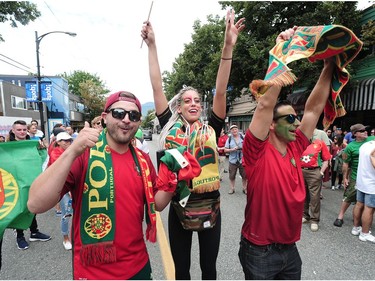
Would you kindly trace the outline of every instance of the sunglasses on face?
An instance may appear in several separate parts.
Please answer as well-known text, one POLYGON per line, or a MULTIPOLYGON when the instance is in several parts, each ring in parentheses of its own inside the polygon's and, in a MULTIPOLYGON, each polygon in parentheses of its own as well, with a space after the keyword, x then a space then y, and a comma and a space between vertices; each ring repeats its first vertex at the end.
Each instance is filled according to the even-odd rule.
POLYGON ((275 122, 276 121, 281 118, 282 118, 288 122, 290 124, 294 124, 295 120, 297 119, 299 120, 297 115, 292 114, 288 114, 286 115, 282 115, 274 118, 275 122))
POLYGON ((141 113, 135 110, 127 111, 121 108, 114 108, 107 111, 110 112, 111 112, 113 118, 121 120, 128 114, 129 121, 136 122, 140 121, 141 115, 141 113))
POLYGON ((358 132, 363 133, 367 131, 365 130, 357 130, 359 131, 355 131, 358 132))

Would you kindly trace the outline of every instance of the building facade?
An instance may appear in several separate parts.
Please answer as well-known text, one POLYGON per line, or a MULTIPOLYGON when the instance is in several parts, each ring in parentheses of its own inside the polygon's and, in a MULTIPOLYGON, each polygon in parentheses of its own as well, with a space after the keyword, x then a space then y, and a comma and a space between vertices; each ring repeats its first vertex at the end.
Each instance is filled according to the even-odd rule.
MULTIPOLYGON (((51 82, 52 88, 52 96, 51 101, 43 102, 43 118, 45 122, 44 126, 46 131, 46 136, 50 135, 55 124, 60 123, 77 128, 82 127, 84 123, 84 111, 85 109, 80 97, 68 93, 68 83, 66 79, 58 76, 43 77, 41 81, 47 81, 51 82)), ((20 119, 29 118, 37 120, 41 127, 40 118, 40 114, 38 102, 27 102, 26 96, 25 82, 37 80, 34 76, 22 75, 0 75, 0 122, 1 126, 8 128, 10 120, 8 117, 20 119)))

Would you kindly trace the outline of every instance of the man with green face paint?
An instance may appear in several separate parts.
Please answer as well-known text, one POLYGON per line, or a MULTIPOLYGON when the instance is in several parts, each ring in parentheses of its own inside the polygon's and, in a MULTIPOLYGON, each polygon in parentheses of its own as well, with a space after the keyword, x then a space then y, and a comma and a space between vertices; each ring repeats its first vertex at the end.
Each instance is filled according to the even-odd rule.
MULTIPOLYGON (((293 107, 288 101, 277 102, 281 90, 281 86, 273 86, 263 95, 258 100, 258 104, 246 134, 243 147, 244 165, 248 180, 247 191, 247 205, 245 211, 245 221, 242 228, 239 256, 245 275, 245 279, 301 279, 301 270, 302 262, 295 243, 300 239, 305 196, 304 179, 302 173, 300 157, 309 144, 315 128, 329 96, 332 75, 335 66, 333 62, 326 60, 319 78, 305 105, 303 120, 300 122, 293 107)), ((278 40, 288 40, 294 33, 295 29, 289 29, 278 36, 278 40)))

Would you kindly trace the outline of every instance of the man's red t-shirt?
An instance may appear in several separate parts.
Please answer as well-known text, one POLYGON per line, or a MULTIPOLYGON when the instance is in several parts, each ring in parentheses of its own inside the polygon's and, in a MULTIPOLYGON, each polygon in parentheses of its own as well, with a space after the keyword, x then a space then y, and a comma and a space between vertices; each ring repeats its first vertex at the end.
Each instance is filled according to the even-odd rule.
POLYGON ((300 158, 304 150, 310 143, 300 130, 296 130, 296 141, 290 142, 287 146, 287 154, 284 156, 270 143, 268 137, 265 141, 258 140, 248 129, 247 131, 243 146, 243 160, 248 180, 247 199, 247 203, 245 211, 245 221, 242 228, 242 235, 251 242, 258 245, 265 245, 273 243, 291 244, 299 240, 301 231, 302 218, 305 196, 305 190, 304 181, 301 168, 300 158))
MULTIPOLYGON (((143 235, 144 205, 146 201, 145 195, 145 191, 142 178, 138 172, 130 150, 123 154, 119 154, 112 150, 112 162, 114 171, 115 191, 115 230, 114 245, 116 248, 116 254, 117 262, 86 267, 81 264, 80 259, 80 250, 82 246, 80 235, 80 220, 82 193, 88 164, 89 150, 88 150, 74 161, 64 187, 64 193, 71 190, 74 211, 72 227, 73 239, 73 279, 129 279, 139 272, 146 264, 149 258, 143 235)), ((154 167, 148 155, 142 152, 150 168, 152 182, 155 187, 156 175, 154 167)))

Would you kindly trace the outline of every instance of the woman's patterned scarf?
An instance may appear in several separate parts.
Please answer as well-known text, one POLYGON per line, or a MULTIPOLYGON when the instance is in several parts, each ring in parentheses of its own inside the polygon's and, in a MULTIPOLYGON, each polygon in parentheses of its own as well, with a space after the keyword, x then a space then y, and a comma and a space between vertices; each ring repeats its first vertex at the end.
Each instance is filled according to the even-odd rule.
MULTIPOLYGON (((100 135, 98 141, 95 146, 90 149, 90 154, 82 198, 81 214, 80 221, 80 228, 82 247, 80 254, 82 264, 86 266, 105 263, 112 263, 116 261, 116 250, 113 242, 115 234, 115 210, 116 192, 112 162, 111 149, 107 144, 106 135, 107 130, 105 128, 100 135)), ((145 190, 147 214, 146 218, 147 222, 146 238, 152 242, 156 242, 156 218, 152 185, 149 168, 145 159, 139 150, 130 145, 130 149, 138 170, 142 177, 145 190)))
POLYGON ((250 89, 254 96, 258 98, 265 93, 270 86, 275 85, 286 86, 294 83, 296 78, 287 66, 290 62, 306 58, 311 62, 328 58, 333 56, 337 67, 332 79, 331 86, 331 94, 324 109, 324 113, 323 126, 327 127, 332 124, 336 117, 344 116, 346 113, 340 98, 339 93, 349 80, 349 74, 345 68, 357 55, 360 51, 363 44, 350 29, 339 25, 329 25, 325 26, 307 26, 298 27, 293 37, 286 41, 277 43, 269 53, 269 66, 264 80, 255 80, 251 82, 250 89))
POLYGON ((182 146, 186 146, 191 154, 195 157, 202 169, 200 175, 192 180, 192 193, 198 193, 211 192, 220 188, 220 179, 218 169, 218 157, 216 147, 216 134, 212 127, 204 125, 197 121, 189 127, 190 134, 186 134, 186 128, 180 118, 170 130, 166 138, 165 145, 165 149, 175 148, 182 146))

